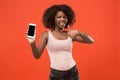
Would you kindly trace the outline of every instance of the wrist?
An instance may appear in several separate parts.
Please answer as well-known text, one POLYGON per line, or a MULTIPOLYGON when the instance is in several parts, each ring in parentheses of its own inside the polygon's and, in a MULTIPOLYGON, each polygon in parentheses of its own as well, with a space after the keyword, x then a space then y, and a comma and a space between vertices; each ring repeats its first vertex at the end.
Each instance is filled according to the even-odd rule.
POLYGON ((34 42, 30 43, 31 46, 36 44, 34 43, 36 42, 34 42))

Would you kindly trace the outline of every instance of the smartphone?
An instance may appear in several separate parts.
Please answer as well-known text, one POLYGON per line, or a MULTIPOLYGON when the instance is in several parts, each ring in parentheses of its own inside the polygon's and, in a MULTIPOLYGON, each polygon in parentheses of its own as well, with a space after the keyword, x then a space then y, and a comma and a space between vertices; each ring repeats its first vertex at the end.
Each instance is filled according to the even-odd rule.
POLYGON ((35 32, 36 24, 30 23, 29 22, 28 29, 28 34, 27 35, 32 38, 33 37, 35 32))

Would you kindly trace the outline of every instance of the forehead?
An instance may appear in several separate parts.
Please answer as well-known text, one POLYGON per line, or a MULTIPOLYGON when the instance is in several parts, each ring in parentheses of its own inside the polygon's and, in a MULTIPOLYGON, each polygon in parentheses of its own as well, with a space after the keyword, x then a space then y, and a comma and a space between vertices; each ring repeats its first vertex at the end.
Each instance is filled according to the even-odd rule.
POLYGON ((65 13, 62 11, 58 11, 56 15, 56 16, 60 16, 61 15, 65 16, 65 13))

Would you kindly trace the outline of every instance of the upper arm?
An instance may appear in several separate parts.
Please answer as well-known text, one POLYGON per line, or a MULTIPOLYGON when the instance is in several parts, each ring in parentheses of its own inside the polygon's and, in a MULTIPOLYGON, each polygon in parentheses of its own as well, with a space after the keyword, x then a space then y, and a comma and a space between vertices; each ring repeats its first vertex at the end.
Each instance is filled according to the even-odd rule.
POLYGON ((47 31, 43 32, 43 33, 40 38, 40 41, 38 46, 38 50, 42 53, 47 43, 48 37, 48 32, 47 31))

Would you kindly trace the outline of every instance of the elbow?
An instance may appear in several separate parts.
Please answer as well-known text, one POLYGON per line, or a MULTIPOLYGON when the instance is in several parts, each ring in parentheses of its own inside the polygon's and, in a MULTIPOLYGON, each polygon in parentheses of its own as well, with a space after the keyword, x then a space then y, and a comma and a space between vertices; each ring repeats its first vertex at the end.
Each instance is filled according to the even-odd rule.
POLYGON ((40 57, 36 57, 34 58, 38 60, 39 58, 40 57))
POLYGON ((40 58, 42 53, 38 51, 36 53, 35 51, 33 55, 35 59, 39 59, 40 58))
POLYGON ((84 41, 84 43, 89 44, 95 43, 93 42, 95 41, 87 40, 89 41, 84 41))
POLYGON ((89 40, 88 43, 90 44, 94 43, 94 39, 89 36, 88 35, 89 40))
POLYGON ((93 44, 94 42, 94 40, 90 41, 89 40, 88 44, 93 44))
POLYGON ((39 56, 34 56, 35 59, 39 59, 41 57, 39 56))

